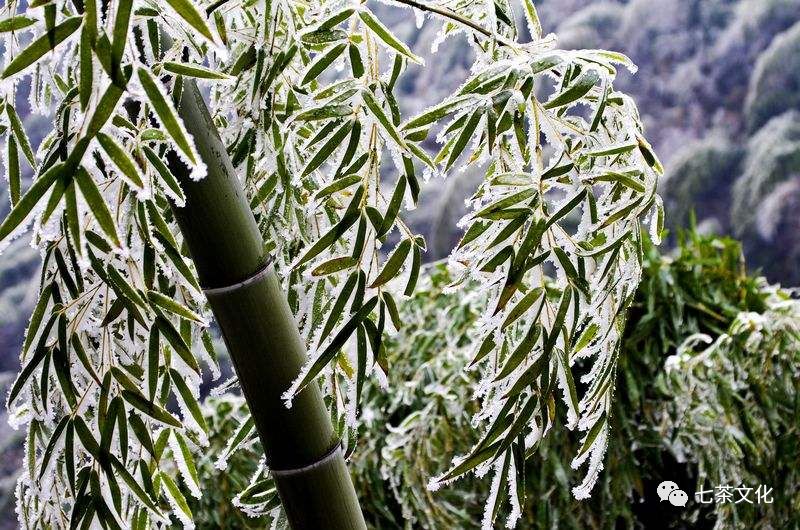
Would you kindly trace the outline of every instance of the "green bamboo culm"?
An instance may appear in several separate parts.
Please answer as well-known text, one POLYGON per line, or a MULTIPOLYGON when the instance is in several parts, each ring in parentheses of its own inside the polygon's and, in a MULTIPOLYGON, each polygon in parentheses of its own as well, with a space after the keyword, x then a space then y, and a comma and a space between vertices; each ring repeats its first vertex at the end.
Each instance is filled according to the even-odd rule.
POLYGON ((173 152, 169 166, 179 180, 186 198, 184 207, 172 208, 221 331, 256 426, 291 529, 366 529, 359 503, 336 435, 318 386, 310 385, 294 399, 291 409, 284 405, 280 397, 298 374, 306 359, 307 352, 259 231, 245 194, 199 90, 193 81, 185 80, 179 111, 186 128, 193 137, 198 152, 207 167, 207 176, 199 181, 191 180, 188 170, 173 152))

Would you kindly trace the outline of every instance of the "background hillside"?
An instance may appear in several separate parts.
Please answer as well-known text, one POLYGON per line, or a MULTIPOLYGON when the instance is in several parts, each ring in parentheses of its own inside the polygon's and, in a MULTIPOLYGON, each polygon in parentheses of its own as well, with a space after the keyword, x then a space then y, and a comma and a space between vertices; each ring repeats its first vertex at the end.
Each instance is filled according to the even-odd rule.
MULTIPOLYGON (((754 271, 760 269, 771 282, 800 285, 800 216, 796 215, 800 205, 800 0, 594 0, 538 0, 537 4, 545 30, 557 33, 563 48, 598 47, 623 51, 640 67, 635 77, 622 72, 617 86, 631 94, 638 102, 648 133, 668 171, 662 186, 670 229, 686 226, 694 211, 700 229, 730 235, 742 241, 747 262, 754 271)), ((426 57, 428 68, 411 68, 401 79, 399 99, 408 116, 442 99, 465 79, 471 60, 471 49, 461 37, 440 44, 437 54, 430 54, 440 25, 431 22, 418 29, 409 10, 388 6, 378 7, 384 19, 418 53, 426 57)), ((4 393, 12 373, 18 369, 18 350, 35 297, 39 255, 22 239, 0 254, 0 389, 4 393)), ((467 171, 457 176, 428 182, 413 220, 429 240, 428 261, 445 256, 460 235, 455 223, 464 212, 463 200, 473 192, 480 173, 467 171)), ((19 461, 18 440, 6 425, 4 407, 0 413, 0 477, 13 474, 19 461)), ((52 125, 46 117, 23 115, 32 140, 36 145, 52 125)), ((0 497, 0 528, 15 526, 13 511, 3 506, 0 497)), ((7 181, 0 178, 0 219, 8 213, 7 181)), ((29 178, 32 170, 21 162, 29 178)), ((6 488, 0 478, 0 493, 6 488)))

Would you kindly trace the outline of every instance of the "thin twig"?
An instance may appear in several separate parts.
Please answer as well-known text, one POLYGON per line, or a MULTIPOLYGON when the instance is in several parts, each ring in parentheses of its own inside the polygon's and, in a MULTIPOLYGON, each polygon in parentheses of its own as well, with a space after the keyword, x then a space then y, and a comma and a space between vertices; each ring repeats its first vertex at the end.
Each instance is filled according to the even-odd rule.
POLYGON ((516 47, 516 43, 507 39, 502 36, 492 32, 468 18, 462 16, 447 8, 424 4, 415 0, 393 0, 398 3, 403 4, 427 12, 433 13, 451 20, 460 24, 466 26, 488 38, 494 40, 500 44, 512 48, 516 47))

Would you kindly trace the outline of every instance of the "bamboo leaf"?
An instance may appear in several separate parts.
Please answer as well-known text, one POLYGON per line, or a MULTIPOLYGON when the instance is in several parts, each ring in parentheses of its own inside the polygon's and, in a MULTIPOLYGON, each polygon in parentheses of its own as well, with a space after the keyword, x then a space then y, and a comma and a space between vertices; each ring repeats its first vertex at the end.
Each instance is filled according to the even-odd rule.
POLYGON ((75 32, 80 27, 83 17, 77 16, 65 19, 62 23, 50 29, 43 35, 32 42, 11 61, 3 72, 1 78, 5 79, 24 70, 36 62, 48 52, 52 50, 75 32))
POLYGON ((162 159, 148 146, 143 146, 143 151, 152 168, 156 170, 156 173, 165 187, 165 192, 179 205, 185 204, 185 196, 177 180, 162 159))
POLYGON ((391 139, 402 149, 408 151, 408 147, 393 124, 386 115, 380 105, 375 99, 373 94, 370 91, 366 90, 362 92, 362 97, 365 104, 368 109, 391 139))
POLYGON ((349 45, 348 52, 351 65, 352 72, 354 78, 360 78, 364 75, 365 71, 364 66, 358 46, 354 44, 350 43, 349 45))
POLYGON ((579 248, 576 252, 578 256, 585 257, 597 257, 612 251, 622 245, 631 235, 631 230, 627 230, 623 232, 616 238, 607 244, 600 247, 584 251, 579 248))
POLYGON ((306 72, 301 81, 301 86, 311 82, 324 72, 343 52, 347 45, 343 43, 340 43, 335 46, 325 54, 317 58, 314 62, 310 64, 306 72))
POLYGON ((160 349, 159 332, 157 326, 151 326, 148 339, 148 344, 147 379, 148 383, 147 388, 150 401, 153 401, 156 394, 158 381, 161 352, 160 349))
POLYGON ((664 171, 663 166, 652 147, 646 139, 640 135, 637 135, 637 141, 640 152, 650 167, 659 175, 663 175, 664 171))
POLYGON ((22 15, 5 18, 6 19, 0 20, 0 33, 15 31, 25 28, 37 22, 37 19, 22 15))
MULTIPOLYGON (((179 463, 178 467, 180 472, 190 491, 195 498, 200 498, 200 481, 194 459, 183 435, 173 429, 171 434, 180 455, 175 455, 176 459, 179 463)), ((173 453, 175 448, 173 445, 173 453)))
POLYGON ((570 104, 587 94, 597 83, 601 79, 599 74, 594 68, 588 68, 575 80, 571 83, 561 92, 553 97, 553 98, 543 105, 545 109, 552 109, 570 104))
POLYGON ((588 157, 599 157, 610 156, 630 152, 638 146, 638 142, 625 142, 603 147, 599 149, 592 150, 586 153, 588 157))
POLYGON ((252 416, 248 416, 246 420, 238 427, 225 450, 219 457, 215 466, 218 469, 225 469, 221 466, 226 463, 227 458, 247 439, 248 439, 255 430, 255 424, 252 416))
POLYGON ((36 168, 36 160, 29 140, 22 123, 13 105, 5 104, 6 112, 8 116, 10 125, 15 138, 25 157, 32 168, 36 168))
POLYGON ((461 130, 460 134, 450 148, 448 160, 445 166, 445 171, 448 171, 456 161, 464 150, 469 140, 475 133, 483 113, 482 109, 478 109, 473 112, 470 117, 461 130))
POLYGON ((566 382, 567 390, 564 399, 571 411, 576 414, 579 409, 579 406, 576 388, 571 368, 570 366, 568 352, 564 349, 559 349, 559 359, 564 378, 566 382))
POLYGON ((329 185, 319 190, 314 197, 318 201, 327 197, 339 191, 341 191, 357 183, 361 182, 362 178, 359 174, 351 174, 339 178, 329 185))
POLYGON ((542 37, 542 27, 538 13, 533 1, 534 0, 524 0, 523 2, 525 15, 531 35, 534 40, 538 39, 542 37))
POLYGON ((99 383, 100 381, 93 366, 88 357, 81 341, 78 335, 72 335, 70 342, 73 351, 83 367, 95 381, 99 383))
POLYGON ((157 239, 164 245, 164 255, 186 281, 192 287, 197 291, 201 290, 196 276, 189 267, 183 257, 178 252, 170 239, 164 233, 160 228, 156 234, 157 239))
POLYGON ((541 326, 536 321, 536 319, 532 319, 534 323, 530 327, 525 337, 520 341, 515 349, 507 360, 501 371, 494 378, 495 382, 503 380, 507 377, 517 368, 533 349, 541 334, 541 326))
POLYGON ((92 43, 92 30, 85 24, 81 31, 79 66, 80 70, 79 75, 79 98, 81 106, 81 110, 86 111, 92 94, 92 89, 94 81, 94 69, 92 43))
MULTIPOLYGON (((198 161, 193 145, 181 123, 173 106, 170 99, 166 97, 150 72, 145 67, 140 67, 138 70, 139 79, 155 114, 156 114, 169 135, 183 154, 187 160, 196 165, 198 161)), ((171 2, 179 0, 167 0, 171 2)))
POLYGON ((335 13, 329 18, 321 22, 317 28, 319 30, 329 30, 333 29, 340 24, 345 21, 349 19, 355 11, 353 8, 346 8, 342 10, 335 13))
POLYGON ((587 194, 586 188, 582 188, 555 213, 548 219, 545 228, 546 229, 548 228, 572 211, 584 200, 587 194))
POLYGON ((370 286, 370 288, 378 287, 386 283, 395 277, 400 268, 405 261, 411 248, 411 240, 405 239, 398 244, 398 245, 386 262, 382 270, 370 286))
POLYGON ((19 201, 21 192, 21 174, 17 144, 14 135, 9 134, 7 138, 7 161, 9 185, 9 194, 12 207, 19 201))
POLYGON ((335 149, 341 146, 343 140, 349 133, 353 125, 353 121, 347 121, 333 134, 325 144, 323 144, 308 163, 303 171, 302 176, 307 175, 322 165, 325 161, 329 159, 335 149))
POLYGON ((70 415, 65 415, 59 422, 53 432, 43 453, 41 462, 38 465, 40 471, 38 477, 39 481, 42 478, 47 470, 49 462, 52 456, 56 444, 60 438, 62 432, 63 432, 70 420, 70 415))
POLYGON ((197 314, 175 300, 157 291, 151 290, 147 290, 147 297, 150 302, 168 311, 188 320, 201 323, 205 321, 197 314))
POLYGON ((170 61, 162 63, 165 70, 171 73, 184 76, 210 80, 227 80, 231 79, 231 76, 197 64, 182 63, 170 61))
POLYGON ((394 191, 390 200, 388 208, 381 225, 376 234, 376 238, 380 238, 387 234, 394 225, 405 194, 406 184, 406 177, 402 174, 398 179, 394 191))
POLYGON ((475 218, 491 218, 492 215, 507 209, 510 207, 537 195, 539 191, 534 187, 530 187, 517 192, 491 203, 474 214, 475 218))
POLYGON ((322 370, 333 358, 362 321, 370 314, 375 307, 378 301, 378 297, 373 297, 363 305, 348 321, 334 337, 330 344, 317 358, 312 364, 307 372, 295 387, 294 394, 299 393, 309 382, 313 381, 322 370))
POLYGON ((157 515, 161 517, 161 513, 151 498, 139 484, 122 463, 112 454, 108 454, 108 458, 117 475, 122 478, 125 483, 139 500, 150 510, 157 515))
POLYGON ((571 304, 572 294, 572 289, 568 284, 563 290, 558 310, 555 318, 549 332, 547 333, 543 347, 543 357, 549 359, 552 351, 555 346, 557 339, 565 320, 567 312, 571 304))
POLYGON ((448 115, 465 107, 470 103, 474 101, 474 96, 468 94, 455 97, 448 100, 427 110, 418 116, 410 120, 401 126, 401 130, 412 130, 432 124, 440 120, 448 115))
POLYGON ((593 425, 587 434, 578 452, 577 456, 580 457, 588 451, 597 437, 606 425, 606 414, 604 413, 593 425))
POLYGON ((359 262, 351 256, 341 256, 328 260, 314 268, 311 272, 312 276, 322 276, 330 274, 356 266, 359 262))
POLYGON ((390 30, 382 23, 367 9, 359 11, 359 17, 380 40, 390 48, 409 59, 413 62, 424 66, 424 60, 413 53, 405 44, 392 34, 390 30))
POLYGON ((529 291, 508 313, 501 327, 503 330, 515 322, 520 317, 527 312, 530 307, 542 296, 542 301, 535 317, 529 320, 537 321, 538 315, 544 305, 543 290, 540 286, 529 291))
POLYGON ((161 407, 150 401, 140 394, 132 392, 128 390, 122 390, 121 395, 127 402, 137 409, 154 419, 162 423, 178 428, 184 427, 181 422, 161 407))
POLYGON ((616 172, 609 172, 587 179, 590 183, 604 182, 616 183, 617 182, 639 193, 644 193, 645 189, 644 184, 632 176, 616 172))
POLYGON ((155 457, 156 453, 149 429, 141 418, 139 414, 131 413, 129 420, 130 424, 135 436, 139 441, 144 449, 152 456, 155 457))
POLYGON ((320 335, 320 343, 325 340, 333 329, 339 317, 342 313, 354 289, 359 278, 364 275, 361 271, 351 273, 343 286, 332 307, 324 327, 320 335))
POLYGON ((173 382, 178 390, 180 397, 194 420, 205 433, 208 429, 208 428, 198 404, 197 400, 193 395, 191 391, 185 382, 183 376, 174 369, 170 369, 170 374, 173 382))
POLYGON ((316 121, 334 118, 340 118, 349 116, 353 114, 353 109, 348 105, 341 104, 339 105, 333 105, 328 104, 306 110, 297 115, 294 119, 298 121, 316 121))
POLYGON ((213 35, 203 15, 197 9, 191 0, 165 0, 185 22, 198 31, 202 35, 210 41, 214 41, 213 35))
POLYGON ((76 189, 76 183, 70 182, 65 192, 66 211, 67 227, 69 235, 72 239, 74 247, 78 254, 82 254, 82 237, 77 204, 76 189))
POLYGON ((99 132, 97 135, 97 140, 124 177, 136 188, 142 189, 144 185, 139 173, 136 165, 123 148, 111 137, 105 133, 99 132))
POLYGON ((191 511, 185 498, 178 487, 173 480, 173 479, 163 472, 159 472, 158 476, 164 484, 166 488, 166 492, 171 502, 177 510, 180 510, 179 518, 185 523, 193 521, 193 516, 191 511))
POLYGON ((10 406, 18 396, 36 368, 45 357, 48 351, 44 344, 49 335, 52 328, 56 321, 58 315, 54 314, 50 318, 43 331, 33 355, 29 361, 22 368, 8 395, 7 404, 10 406))
POLYGON ((419 275, 421 264, 421 250, 420 246, 415 244, 413 248, 412 264, 407 284, 404 290, 404 296, 411 296, 414 292, 419 275))
POLYGON ((447 481, 464 474, 473 469, 493 456, 496 452, 500 444, 498 442, 481 449, 471 454, 465 458, 458 464, 451 468, 445 475, 438 479, 441 482, 447 481))
POLYGON ((199 374, 200 368, 196 360, 189 347, 170 321, 158 314, 154 323, 170 345, 184 362, 193 370, 199 374))
POLYGON ((115 71, 119 69, 128 38, 128 33, 133 1, 131 0, 119 0, 116 4, 115 17, 112 38, 111 58, 112 70, 115 71))
POLYGON ((254 209, 260 205, 272 194, 276 187, 278 182, 278 173, 274 173, 268 178, 267 178, 259 188, 251 200, 250 205, 254 209))
POLYGON ((118 237, 115 222, 108 208, 105 200, 102 196, 93 179, 83 167, 79 167, 75 174, 75 178, 82 195, 86 201, 91 211, 101 228, 110 239, 116 247, 121 245, 120 241, 118 237))
POLYGON ((64 164, 59 162, 52 167, 38 178, 12 209, 0 225, 0 243, 4 240, 19 226, 30 216, 36 206, 38 205, 45 194, 62 175, 64 168, 64 164))
MULTIPOLYGON (((124 92, 124 88, 114 83, 110 84, 98 103, 86 129, 86 138, 81 140, 88 147, 88 141, 96 135, 106 123, 108 119, 113 113, 121 97, 124 92)), ((73 153, 78 153, 74 149, 73 153)))
POLYGON ((66 319, 61 319, 65 322, 59 324, 60 343, 59 347, 54 348, 52 357, 57 379, 62 393, 70 408, 74 410, 76 406, 77 402, 75 395, 75 390, 70 371, 70 364, 67 358, 66 319))
POLYGON ((355 223, 359 216, 358 212, 364 191, 362 185, 357 190, 352 199, 347 211, 340 221, 310 247, 301 258, 294 266, 295 268, 299 267, 315 257, 334 243, 355 223))
POLYGON ((109 264, 106 269, 108 278, 118 294, 134 303, 142 308, 147 309, 148 305, 137 291, 119 272, 112 264, 109 264))
POLYGON ((25 333, 25 337, 21 352, 21 358, 24 359, 29 349, 31 344, 36 337, 46 309, 52 296, 53 290, 58 288, 55 285, 55 279, 42 288, 37 302, 33 310, 28 327, 25 333))
POLYGON ((346 39, 348 36, 348 32, 338 29, 332 30, 319 30, 303 34, 301 37, 302 42, 306 44, 313 45, 328 43, 346 39))

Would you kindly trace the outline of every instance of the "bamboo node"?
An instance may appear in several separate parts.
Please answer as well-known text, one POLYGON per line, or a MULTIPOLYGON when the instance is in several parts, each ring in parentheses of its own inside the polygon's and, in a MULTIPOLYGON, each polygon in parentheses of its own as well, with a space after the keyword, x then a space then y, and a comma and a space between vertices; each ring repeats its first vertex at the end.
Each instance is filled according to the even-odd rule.
POLYGON ((297 468, 289 469, 270 469, 271 474, 278 477, 299 475, 323 466, 329 461, 341 456, 341 442, 337 442, 331 450, 330 450, 315 461, 311 463, 297 468))
POLYGON ((264 264, 252 274, 244 279, 236 283, 230 285, 218 287, 208 288, 201 286, 202 291, 208 296, 226 294, 251 285, 263 279, 268 273, 273 263, 273 258, 270 256, 264 264))

